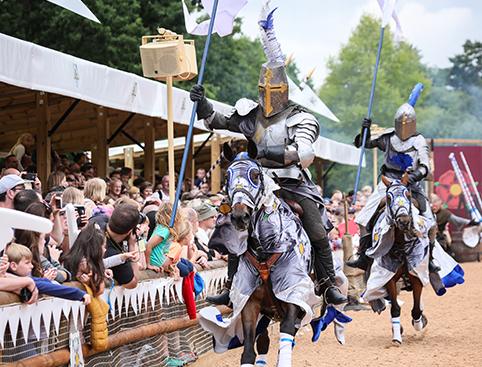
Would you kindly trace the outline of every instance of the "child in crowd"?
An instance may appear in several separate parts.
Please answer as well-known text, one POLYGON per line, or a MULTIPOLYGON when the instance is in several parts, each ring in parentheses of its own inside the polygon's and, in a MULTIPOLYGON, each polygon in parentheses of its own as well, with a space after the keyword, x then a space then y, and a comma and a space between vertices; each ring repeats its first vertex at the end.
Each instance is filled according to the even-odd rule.
MULTIPOLYGON (((49 279, 34 277, 32 277, 39 294, 43 294, 71 300, 82 301, 86 305, 90 304, 91 297, 83 291, 77 288, 60 285, 53 283, 49 279)), ((24 277, 31 276, 34 267, 32 263, 33 256, 31 251, 25 246, 13 243, 7 247, 6 252, 9 262, 9 272, 20 277, 24 277)))
POLYGON ((106 241, 105 236, 97 224, 90 223, 81 231, 69 252, 63 260, 65 267, 74 275, 73 278, 88 286, 92 289, 94 296, 98 296, 102 294, 104 290, 104 280, 106 271, 104 265, 103 258, 106 248, 106 241))
POLYGON ((28 304, 32 304, 36 302, 38 298, 38 291, 32 278, 28 277, 21 277, 13 275, 7 272, 9 267, 8 255, 4 254, 0 259, 0 291, 12 292, 20 296, 22 293, 23 288, 31 298, 25 298, 22 300, 28 304))
POLYGON ((176 228, 179 228, 181 221, 181 217, 179 213, 177 214, 175 219, 174 228, 169 228, 172 211, 172 205, 167 202, 162 202, 156 215, 156 226, 151 236, 146 245, 145 257, 147 268, 156 272, 160 272, 166 261, 166 256, 169 251, 170 243, 170 237, 177 236, 176 232, 176 228))

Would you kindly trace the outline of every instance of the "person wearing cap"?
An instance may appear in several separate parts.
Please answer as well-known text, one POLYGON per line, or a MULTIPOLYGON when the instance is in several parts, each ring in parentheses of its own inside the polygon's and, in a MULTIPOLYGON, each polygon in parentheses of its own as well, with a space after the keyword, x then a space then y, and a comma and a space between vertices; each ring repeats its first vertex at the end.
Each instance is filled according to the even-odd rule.
POLYGON ((216 207, 211 205, 206 202, 202 202, 199 206, 194 207, 198 215, 198 220, 199 222, 198 229, 195 235, 196 239, 202 246, 207 248, 208 243, 212 232, 216 225, 216 218, 218 213, 216 207))
POLYGON ((10 175, 3 176, 0 180, 0 207, 3 208, 14 209, 13 202, 16 193, 20 191, 25 189, 25 181, 20 177, 11 173, 10 175))
MULTIPOLYGON (((107 258, 121 254, 134 251, 136 248, 136 233, 138 224, 146 217, 141 217, 137 207, 129 204, 119 204, 113 211, 108 223, 106 231, 106 251, 103 258, 107 258)), ((111 268, 115 281, 119 284, 128 289, 132 289, 136 287, 138 282, 137 274, 139 269, 137 260, 134 259, 120 264, 111 268)))

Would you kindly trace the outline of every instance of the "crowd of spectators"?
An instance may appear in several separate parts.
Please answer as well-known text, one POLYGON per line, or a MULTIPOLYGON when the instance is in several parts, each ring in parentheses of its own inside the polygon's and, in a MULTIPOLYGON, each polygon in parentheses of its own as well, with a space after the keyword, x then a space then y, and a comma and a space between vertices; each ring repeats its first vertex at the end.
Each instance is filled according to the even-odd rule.
POLYGON ((40 182, 30 154, 32 142, 24 135, 4 160, 0 180, 0 207, 17 210, 52 220, 53 228, 50 233, 43 234, 25 230, 16 230, 14 238, 4 251, 0 263, 0 290, 17 293, 23 302, 34 303, 41 294, 81 301, 87 304, 91 301, 89 295, 80 289, 62 284, 76 280, 92 289, 94 297, 103 293, 106 282, 110 281, 129 289, 135 288, 141 278, 140 272, 145 271, 181 279, 189 317, 196 318, 194 295, 200 292, 202 283, 194 265, 205 269, 210 267, 210 261, 225 258, 206 246, 215 224, 218 206, 223 198, 219 195, 211 195, 205 179, 206 170, 198 170, 197 185, 185 190, 181 206, 176 215, 174 225, 171 229, 169 225, 172 213, 172 206, 169 200, 169 176, 156 177, 156 183, 149 182, 128 167, 113 170, 107 178, 96 177, 94 166, 90 163, 86 154, 82 153, 71 156, 53 154, 53 170, 46 182, 40 182), (75 210, 76 224, 80 230, 71 246, 66 204, 72 204, 75 210))

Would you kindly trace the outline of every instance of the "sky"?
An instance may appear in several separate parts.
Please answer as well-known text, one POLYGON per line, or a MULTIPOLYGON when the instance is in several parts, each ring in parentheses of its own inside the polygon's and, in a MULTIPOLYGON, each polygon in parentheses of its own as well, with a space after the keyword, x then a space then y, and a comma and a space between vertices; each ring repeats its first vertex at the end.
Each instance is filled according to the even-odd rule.
MULTIPOLYGON (((271 0, 271 8, 279 7, 275 14, 275 28, 284 53, 289 56, 292 52, 303 77, 316 66, 313 77, 316 87, 320 86, 327 74, 326 63, 330 56, 336 56, 341 47, 346 44, 351 33, 357 25, 362 14, 367 13, 380 16, 381 12, 376 0, 271 0)), ((446 67, 450 65, 449 57, 462 52, 462 45, 468 39, 482 41, 482 0, 398 0, 397 7, 404 39, 415 46, 421 51, 422 61, 431 66, 446 67)), ((262 0, 249 0, 247 6, 238 14, 243 20, 243 32, 253 38, 258 36, 257 22, 262 0)))

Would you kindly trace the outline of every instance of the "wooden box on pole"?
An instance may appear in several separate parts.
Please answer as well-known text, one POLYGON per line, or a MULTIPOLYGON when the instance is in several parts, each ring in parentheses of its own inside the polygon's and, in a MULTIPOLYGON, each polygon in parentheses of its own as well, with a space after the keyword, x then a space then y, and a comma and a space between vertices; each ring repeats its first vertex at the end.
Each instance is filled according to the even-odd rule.
MULTIPOLYGON (((162 28, 158 28, 159 35, 149 36, 143 36, 140 51, 144 76, 154 78, 158 80, 165 81, 167 86, 166 100, 167 104, 168 140, 168 161, 169 183, 169 191, 170 201, 174 203, 176 186, 175 177, 174 144, 173 98, 173 80, 189 80, 193 78, 197 75, 197 65, 194 41, 188 40, 184 40, 183 36, 162 28)), ((186 144, 191 144, 191 141, 186 141, 186 144)))

